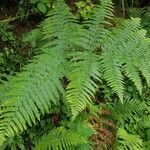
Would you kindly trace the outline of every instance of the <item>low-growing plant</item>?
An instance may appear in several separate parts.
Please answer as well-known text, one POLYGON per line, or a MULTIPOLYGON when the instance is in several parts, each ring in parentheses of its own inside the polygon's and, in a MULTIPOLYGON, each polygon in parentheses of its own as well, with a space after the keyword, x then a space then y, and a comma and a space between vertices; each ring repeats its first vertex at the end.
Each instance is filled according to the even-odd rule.
MULTIPOLYGON (((6 79, 6 75, 14 75, 29 61, 36 52, 37 51, 32 49, 34 48, 35 50, 35 43, 33 39, 31 43, 32 34, 31 33, 33 32, 30 32, 30 36, 27 36, 27 34, 24 35, 23 38, 17 38, 15 34, 13 32, 14 27, 7 22, 8 23, 0 23, 0 39, 1 43, 0 60, 0 71, 1 75, 0 76, 1 80, 6 79)), ((34 32, 33 35, 34 37, 34 32)))
POLYGON ((27 17, 31 14, 37 13, 45 15, 52 7, 53 5, 53 0, 20 0, 19 4, 18 9, 17 15, 22 17, 20 18, 22 19, 29 18, 27 17))
POLYGON ((93 2, 91 0, 87 0, 85 1, 80 1, 76 3, 77 9, 77 17, 85 19, 88 19, 89 14, 91 13, 92 9, 94 6, 93 2))
POLYGON ((137 17, 141 18, 141 22, 142 26, 146 31, 147 29, 147 36, 150 37, 150 26, 149 22, 150 18, 149 20, 150 16, 150 11, 149 7, 147 8, 140 9, 136 8, 130 8, 129 11, 129 16, 132 17, 137 17))
MULTIPOLYGON (((147 95, 142 91, 150 85, 150 39, 146 37, 146 31, 141 28, 140 18, 133 18, 125 20, 122 19, 119 23, 114 22, 113 8, 112 0, 101 0, 99 5, 94 5, 92 10, 87 19, 80 22, 76 16, 71 13, 70 9, 67 5, 64 0, 57 0, 54 5, 52 10, 48 14, 47 18, 41 23, 40 30, 40 44, 36 47, 40 52, 35 56, 31 63, 23 67, 19 73, 3 85, 0 99, 2 103, 0 111, 0 144, 3 145, 9 139, 23 134, 27 129, 29 138, 31 136, 30 125, 32 129, 38 125, 38 130, 36 128, 32 137, 38 137, 35 141, 31 141, 30 149, 40 150, 61 150, 76 149, 87 150, 94 149, 93 137, 103 138, 98 140, 103 147, 96 147, 105 149, 112 148, 123 150, 141 150, 146 147, 150 136, 140 134, 146 126, 149 118, 147 113, 149 105, 146 101, 147 95), (42 118, 48 114, 50 117, 50 124, 45 119, 42 127, 42 118), (44 130, 42 134, 40 131, 40 126, 45 129, 48 124, 48 130, 44 130), (59 115, 54 115, 54 107, 59 115), (108 141, 107 136, 109 135, 113 136, 108 141), (143 125, 140 120, 144 118, 145 118, 143 125), (53 123, 53 115, 57 121, 53 123), (100 132, 100 136, 96 135, 100 132)), ((28 41, 34 46, 38 39, 32 38, 38 35, 39 29, 34 32, 33 37, 27 36, 28 41)))

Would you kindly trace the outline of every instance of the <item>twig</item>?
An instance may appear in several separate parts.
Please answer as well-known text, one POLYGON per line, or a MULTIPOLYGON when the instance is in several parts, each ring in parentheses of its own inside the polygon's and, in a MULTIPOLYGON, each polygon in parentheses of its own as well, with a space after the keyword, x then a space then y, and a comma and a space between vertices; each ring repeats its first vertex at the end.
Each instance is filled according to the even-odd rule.
POLYGON ((26 15, 22 16, 18 16, 10 18, 8 18, 4 20, 0 20, 0 23, 3 23, 13 21, 18 19, 22 17, 30 16, 34 14, 36 14, 36 12, 26 15))

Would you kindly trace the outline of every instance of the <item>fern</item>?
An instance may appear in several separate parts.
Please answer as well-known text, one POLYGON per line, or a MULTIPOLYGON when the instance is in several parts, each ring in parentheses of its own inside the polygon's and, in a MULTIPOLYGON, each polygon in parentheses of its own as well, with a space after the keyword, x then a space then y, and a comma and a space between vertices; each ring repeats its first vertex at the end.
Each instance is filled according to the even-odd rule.
POLYGON ((75 34, 78 26, 75 22, 77 22, 75 19, 75 18, 71 12, 70 11, 69 7, 65 4, 64 0, 57 0, 53 10, 49 12, 47 19, 43 22, 41 26, 43 27, 43 39, 45 42, 44 46, 43 46, 42 50, 46 51, 48 47, 48 51, 52 49, 51 48, 57 49, 60 51, 65 50, 67 50, 71 45, 73 41, 73 38, 77 35, 75 34))
POLYGON ((124 91, 123 76, 121 70, 121 64, 118 58, 118 55, 113 53, 114 52, 108 51, 104 51, 106 52, 102 54, 101 59, 102 59, 101 64, 104 74, 104 78, 107 82, 110 87, 117 93, 121 101, 123 100, 123 89, 124 91))
POLYGON ((131 100, 124 100, 124 101, 123 105, 121 102, 117 102, 113 104, 115 105, 112 107, 113 114, 115 119, 117 119, 119 123, 121 123, 123 126, 127 120, 129 123, 129 120, 133 121, 134 119, 134 123, 136 121, 136 117, 140 116, 146 108, 146 107, 145 103, 140 101, 140 100, 133 99, 131 100))
POLYGON ((65 60, 64 50, 69 46, 64 43, 65 39, 69 39, 70 27, 68 28, 71 22, 71 14, 68 10, 68 8, 62 0, 57 2, 55 10, 49 14, 49 19, 45 20, 43 30, 44 35, 43 42, 45 43, 42 48, 43 54, 39 55, 37 59, 34 60, 34 62, 25 67, 23 71, 14 79, 13 83, 15 83, 11 88, 9 95, 10 98, 2 105, 2 109, 0 111, 1 116, 0 127, 0 144, 4 141, 6 136, 13 136, 15 132, 20 132, 27 128, 27 124, 31 125, 36 122, 36 119, 40 119, 41 113, 49 112, 52 104, 58 105, 59 101, 59 96, 64 95, 64 91, 63 86, 60 81, 64 74, 65 60), (55 25, 61 21, 61 26, 55 25), (51 40, 51 43, 47 42, 47 41, 51 40), (61 18, 64 16, 65 20, 61 18))
POLYGON ((105 34, 104 25, 107 21, 105 20, 112 17, 112 5, 111 0, 102 0, 100 5, 96 6, 89 20, 83 22, 83 26, 80 28, 78 28, 79 35, 77 37, 78 39, 75 38, 75 44, 79 47, 83 48, 83 51, 79 52, 78 51, 72 52, 70 70, 71 70, 68 76, 70 83, 67 88, 67 100, 70 104, 70 106, 72 113, 74 119, 79 113, 80 112, 85 109, 94 96, 95 92, 96 92, 97 86, 95 80, 100 81, 100 76, 101 76, 100 72, 99 61, 98 55, 92 53, 92 50, 95 50, 100 44, 102 34, 105 34))
POLYGON ((94 79, 98 81, 100 80, 100 74, 99 65, 97 59, 98 59, 97 56, 89 52, 75 52, 71 54, 71 62, 72 62, 70 67, 72 68, 70 73, 69 76, 70 82, 67 88, 67 100, 70 104, 71 110, 72 110, 72 114, 74 118, 91 102, 94 97, 95 91, 96 93, 97 86, 96 81, 95 83, 94 79), (80 78, 79 76, 80 74, 80 78))
POLYGON ((145 78, 149 86, 150 84, 150 77, 149 79, 150 71, 149 69, 150 65, 149 61, 150 59, 149 51, 150 45, 150 39, 148 38, 143 38, 139 45, 138 46, 138 51, 137 53, 133 52, 135 53, 133 54, 137 56, 135 61, 135 65, 138 67, 142 74, 145 78), (143 60, 144 58, 144 62, 143 60))
POLYGON ((25 150, 25 147, 24 142, 21 136, 19 135, 11 137, 8 139, 7 140, 3 145, 4 146, 0 147, 1 150, 5 150, 9 148, 9 149, 14 150, 16 150, 18 148, 21 150, 25 150))
POLYGON ((117 138, 118 138, 117 142, 118 146, 117 144, 117 150, 128 150, 126 149, 133 150, 143 150, 143 143, 139 136, 138 135, 134 135, 127 133, 124 129, 120 128, 119 128, 117 132, 117 138))
POLYGON ((81 135, 79 133, 75 133, 74 131, 64 129, 63 127, 59 127, 59 128, 54 129, 49 132, 49 134, 43 136, 38 142, 35 148, 35 150, 69 150, 69 149, 77 146, 81 144, 86 144, 88 143, 86 139, 81 135))
MULTIPOLYGON (((0 112, 0 145, 4 142, 6 137, 10 137, 25 130, 29 124, 31 127, 33 123, 40 119, 41 114, 44 114, 49 111, 53 105, 59 105, 60 98, 68 102, 66 105, 70 107, 73 119, 87 107, 93 99, 100 81, 104 79, 121 100, 123 103, 124 97, 124 88, 125 84, 124 79, 126 75, 135 85, 140 93, 142 93, 142 83, 141 76, 145 77, 149 85, 150 83, 150 54, 148 49, 150 45, 150 39, 145 38, 146 31, 140 29, 140 20, 136 18, 128 20, 122 22, 120 26, 114 27, 108 24, 109 20, 113 18, 113 12, 111 0, 101 0, 100 5, 96 6, 93 11, 89 20, 85 21, 79 25, 76 19, 70 11, 64 0, 57 0, 52 11, 48 15, 46 20, 41 24, 43 37, 42 39, 41 54, 34 59, 33 62, 28 65, 12 80, 10 85, 12 85, 6 96, 7 100, 2 104, 0 112), (61 81, 63 77, 66 77, 68 82, 65 89, 61 81)), ((42 138, 42 141, 46 139, 46 146, 57 150, 60 146, 66 149, 72 145, 74 146, 83 141, 74 141, 72 136, 69 141, 69 135, 79 138, 80 136, 61 129, 55 129, 57 130, 52 130, 48 136, 42 138), (48 146, 48 138, 56 140, 55 135, 61 137, 63 138, 58 139, 58 146, 56 142, 50 146, 48 146), (60 134, 55 133, 58 131, 60 134), (66 139, 63 139, 65 135, 66 139), (52 137, 51 134, 55 136, 52 137)), ((138 112, 131 106, 128 113, 133 117, 133 114, 138 112)), ((141 141, 140 144, 136 145, 136 147, 141 146, 141 141)))
POLYGON ((146 115, 144 116, 143 114, 144 118, 143 116, 141 123, 142 127, 146 128, 150 128, 150 115, 146 115))
POLYGON ((40 119, 40 112, 44 114, 44 112, 48 112, 52 102, 57 105, 59 97, 58 91, 63 94, 63 88, 59 80, 59 78, 61 74, 60 69, 62 66, 61 64, 63 60, 61 59, 56 61, 56 58, 51 57, 45 54, 44 54, 39 57, 37 64, 32 64, 28 66, 28 72, 22 73, 15 79, 15 83, 13 86, 13 88, 9 94, 10 94, 11 98, 6 101, 3 105, 3 108, 0 113, 1 113, 1 118, 3 118, 3 120, 1 120, 0 129, 2 135, 4 131, 4 135, 10 136, 14 134, 14 131, 17 132, 20 130, 26 129, 26 122, 30 125, 31 125, 33 121, 35 123, 36 118, 40 119), (54 68, 58 70, 56 73, 52 71, 54 68), (54 64, 50 66, 49 65, 55 62, 55 66, 54 64), (8 126, 6 123, 9 122, 8 126), (48 75, 52 75, 51 77, 48 75), (20 82, 22 83, 20 86, 20 82), (48 90, 51 89, 51 91, 48 90))
POLYGON ((101 63, 104 73, 104 78, 108 83, 108 84, 118 95, 121 101, 122 100, 123 100, 124 87, 124 83, 123 79, 125 74, 129 79, 131 79, 136 86, 139 92, 141 93, 142 89, 142 85, 141 81, 140 72, 142 73, 149 83, 150 72, 149 71, 149 62, 146 60, 149 60, 149 53, 147 48, 150 46, 149 41, 150 43, 150 40, 145 38, 146 33, 145 30, 140 30, 139 28, 140 24, 139 19, 131 19, 133 20, 128 20, 123 22, 123 26, 121 26, 119 30, 118 28, 112 30, 111 33, 107 33, 106 37, 104 39, 103 52, 101 58, 101 63), (145 39, 147 41, 145 46, 141 43, 145 43, 145 39), (148 56, 144 55, 146 51, 148 56), (142 63, 144 59, 144 62, 141 66, 141 61, 142 63), (140 45, 142 44, 143 46, 140 45))
POLYGON ((101 0, 101 1, 100 5, 96 5, 93 10, 93 12, 89 19, 89 20, 83 22, 83 26, 80 31, 79 34, 80 36, 77 41, 77 45, 81 45, 80 46, 87 50, 94 50, 98 47, 100 46, 101 40, 101 39, 103 36, 107 31, 104 27, 105 24, 109 24, 108 19, 112 19, 113 17, 113 13, 112 15, 113 9, 111 0, 101 0))

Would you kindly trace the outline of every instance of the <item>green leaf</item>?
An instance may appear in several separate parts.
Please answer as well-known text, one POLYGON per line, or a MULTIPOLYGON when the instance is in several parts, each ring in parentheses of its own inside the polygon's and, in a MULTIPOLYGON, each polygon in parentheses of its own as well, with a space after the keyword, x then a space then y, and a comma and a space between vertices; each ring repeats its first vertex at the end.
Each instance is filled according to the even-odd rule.
POLYGON ((47 11, 47 7, 44 3, 40 2, 37 4, 37 6, 38 10, 43 13, 45 14, 47 11))

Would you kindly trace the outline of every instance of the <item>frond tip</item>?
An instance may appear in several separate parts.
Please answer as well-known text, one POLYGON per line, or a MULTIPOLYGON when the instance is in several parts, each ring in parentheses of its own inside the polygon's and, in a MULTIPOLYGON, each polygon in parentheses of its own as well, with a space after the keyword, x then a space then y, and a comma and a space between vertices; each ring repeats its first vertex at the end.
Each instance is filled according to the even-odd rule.
POLYGON ((88 106, 89 102, 91 102, 92 98, 94 95, 96 91, 97 87, 96 81, 100 80, 100 74, 99 65, 98 61, 97 56, 89 52, 75 52, 70 56, 72 57, 71 61, 71 65, 70 67, 72 68, 70 74, 69 73, 69 78, 70 82, 67 88, 67 101, 69 102, 73 117, 74 118, 83 110, 88 106))

